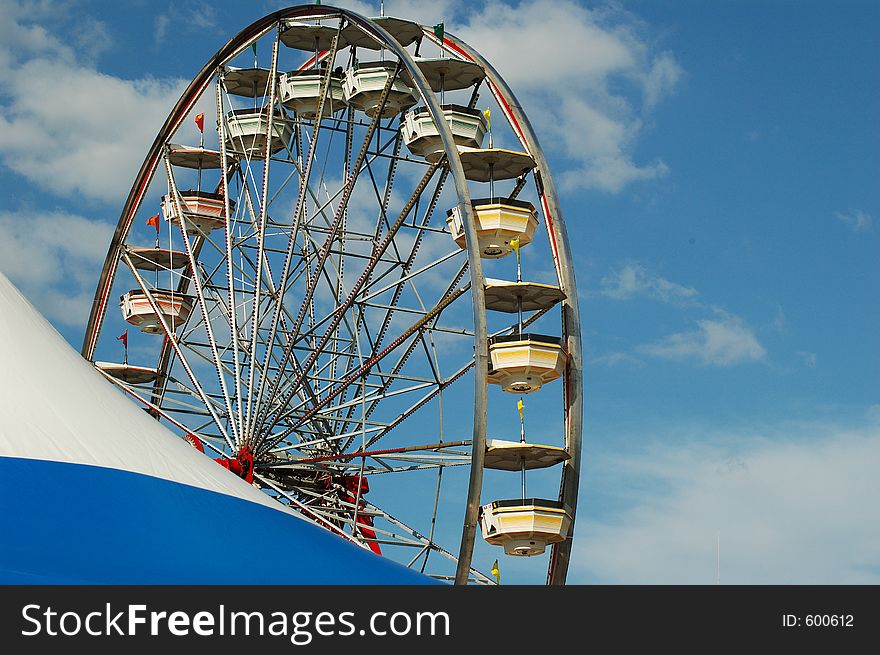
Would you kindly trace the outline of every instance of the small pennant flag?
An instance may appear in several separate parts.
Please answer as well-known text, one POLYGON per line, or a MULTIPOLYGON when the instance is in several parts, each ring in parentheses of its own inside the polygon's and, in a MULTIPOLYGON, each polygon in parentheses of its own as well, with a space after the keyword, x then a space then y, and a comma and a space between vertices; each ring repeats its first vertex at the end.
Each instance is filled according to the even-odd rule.
POLYGON ((255 59, 257 56, 257 45, 256 41, 251 44, 251 46, 255 59))
POLYGON ((491 113, 489 108, 488 108, 483 111, 487 124, 487 128, 491 130, 491 113))
POLYGON ((499 566, 497 558, 493 564, 491 569, 491 573, 496 580, 496 583, 500 585, 500 571, 499 566))
POLYGON ((520 242, 519 238, 515 238, 509 242, 509 244, 514 250, 517 254, 517 256, 519 255, 520 243, 520 242))
POLYGON ((205 114, 201 113, 195 116, 195 122, 198 127, 199 131, 203 133, 204 129, 204 115, 205 114))
POLYGON ((518 410, 521 421, 524 420, 524 404, 522 399, 518 400, 517 405, 518 410))
POLYGON ((146 222, 146 226, 153 226, 158 233, 160 229, 159 215, 158 214, 148 218, 146 222))
POLYGON ((433 26, 433 31, 435 36, 441 41, 443 41, 445 32, 445 27, 443 21, 433 26))
POLYGON ((126 330, 123 334, 117 337, 116 339, 122 341, 123 346, 127 351, 128 330, 126 330))

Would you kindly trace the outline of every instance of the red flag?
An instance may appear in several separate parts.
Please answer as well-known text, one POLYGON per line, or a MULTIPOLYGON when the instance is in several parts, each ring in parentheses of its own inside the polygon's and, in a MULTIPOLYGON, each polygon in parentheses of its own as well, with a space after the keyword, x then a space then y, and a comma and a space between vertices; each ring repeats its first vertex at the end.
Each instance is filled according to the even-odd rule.
POLYGON ((126 330, 123 334, 118 337, 117 336, 117 340, 121 340, 123 344, 123 346, 127 351, 127 346, 128 330, 126 330))
POLYGON ((195 116, 195 123, 196 123, 198 127, 200 132, 204 132, 204 115, 205 114, 201 113, 195 116))
POLYGON ((159 216, 158 214, 148 218, 146 222, 146 226, 153 226, 156 230, 158 234, 160 229, 159 216))

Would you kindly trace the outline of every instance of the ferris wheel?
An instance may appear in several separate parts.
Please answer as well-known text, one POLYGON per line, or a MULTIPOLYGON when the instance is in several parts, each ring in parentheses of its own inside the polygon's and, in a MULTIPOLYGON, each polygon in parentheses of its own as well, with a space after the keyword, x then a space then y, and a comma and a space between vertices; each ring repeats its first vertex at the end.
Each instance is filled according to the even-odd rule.
POLYGON ((575 520, 581 447, 582 365, 577 294, 569 245, 550 170, 525 114, 501 76, 474 48, 436 26, 385 16, 369 19, 345 9, 310 4, 277 11, 246 27, 217 52, 191 82, 157 135, 131 188, 99 278, 81 354, 157 419, 217 462, 308 519, 357 544, 439 579, 495 585, 500 554, 535 558, 548 584, 565 583, 575 520), (511 417, 515 430, 495 422, 500 411, 511 417))

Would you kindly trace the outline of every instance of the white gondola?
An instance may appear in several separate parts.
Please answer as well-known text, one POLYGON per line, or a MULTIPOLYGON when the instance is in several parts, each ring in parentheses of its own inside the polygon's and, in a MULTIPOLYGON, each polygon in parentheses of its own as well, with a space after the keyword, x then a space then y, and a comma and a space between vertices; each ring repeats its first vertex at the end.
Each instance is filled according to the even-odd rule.
POLYGON ((204 170, 221 168, 221 153, 217 151, 195 146, 187 146, 176 144, 170 144, 168 148, 168 159, 172 166, 204 170))
MULTIPOLYGON (((361 62, 356 68, 347 69, 343 85, 346 102, 361 111, 372 117, 377 111, 383 91, 390 76, 394 76, 399 64, 390 61, 361 62)), ((385 104, 381 113, 383 119, 399 114, 418 103, 418 94, 412 87, 410 78, 401 65, 392 83, 385 104)))
MULTIPOLYGON (((370 18, 372 23, 381 27, 389 33, 401 45, 405 47, 421 39, 423 35, 422 27, 418 23, 408 20, 387 16, 370 18)), ((350 24, 344 29, 342 34, 345 44, 360 48, 364 48, 378 51, 387 46, 380 40, 367 33, 354 24, 350 24)))
POLYGON ((434 92, 461 90, 472 86, 485 79, 485 72, 481 66, 473 62, 455 58, 416 58, 415 62, 422 72, 434 92))
POLYGON ((161 290, 155 290, 151 292, 159 311, 158 315, 154 310, 147 296, 143 291, 138 289, 130 291, 120 297, 120 306, 123 317, 127 322, 139 328, 142 332, 150 334, 158 334, 163 331, 159 315, 173 329, 185 322, 191 313, 193 305, 192 300, 183 295, 161 290))
POLYGON ((566 295, 558 286, 524 281, 517 282, 486 278, 484 289, 485 302, 487 310, 509 313, 515 313, 519 311, 535 311, 546 310, 565 299, 566 295))
POLYGON ((536 164, 535 160, 527 153, 498 148, 477 149, 463 148, 459 153, 466 179, 478 182, 489 182, 516 178, 535 168, 536 164))
MULTIPOLYGON (((306 69, 282 73, 280 81, 280 100, 284 106, 296 112, 298 116, 310 119, 317 115, 321 98, 321 89, 325 75, 325 71, 318 69, 306 69)), ((330 116, 334 112, 346 106, 345 95, 343 89, 343 73, 333 71, 330 75, 327 94, 323 107, 322 117, 330 116)))
POLYGON ((496 336, 489 340, 490 371, 488 377, 489 384, 499 384, 504 392, 523 394, 533 393, 541 389, 543 385, 560 377, 565 367, 566 355, 559 338, 534 334, 496 336))
POLYGON ((486 441, 486 451, 484 457, 484 468, 496 470, 513 471, 530 470, 550 467, 570 459, 570 455, 561 447, 538 444, 492 439, 486 441))
MULTIPOLYGON (((510 242, 515 239, 519 240, 520 247, 525 246, 532 241, 538 222, 537 213, 533 204, 513 199, 497 198, 486 198, 471 201, 476 216, 478 244, 481 257, 491 259, 503 258, 513 252, 510 242)), ((460 248, 466 249, 464 222, 457 206, 447 212, 447 222, 453 238, 460 248)))
MULTIPOLYGON (((426 106, 406 112, 402 128, 404 139, 409 150, 415 155, 424 157, 429 162, 437 161, 445 152, 438 128, 426 106)), ((481 111, 458 105, 451 104, 442 106, 445 119, 449 126, 458 147, 480 148, 487 129, 485 117, 481 111)))
MULTIPOLYGON (((183 223, 187 233, 193 235, 208 234, 215 229, 221 229, 225 227, 225 197, 219 194, 193 190, 180 192, 179 199, 180 207, 184 215, 183 223)), ((177 225, 181 225, 181 220, 177 210, 177 204, 171 196, 164 195, 161 202, 161 207, 165 220, 177 225)), ((230 212, 234 211, 235 203, 230 199, 230 212)))
POLYGON ((182 268, 188 265, 188 261, 186 253, 179 251, 175 251, 159 248, 135 247, 129 247, 125 250, 129 255, 133 265, 136 269, 153 271, 162 270, 173 270, 182 268))
POLYGON ((228 67, 223 74, 224 87, 228 93, 239 96, 253 98, 269 95, 271 70, 264 68, 240 68, 228 67))
MULTIPOLYGON (((285 46, 314 53, 323 50, 328 50, 331 46, 333 37, 339 33, 338 28, 319 24, 296 21, 288 21, 280 32, 279 39, 285 46)), ((347 43, 343 37, 338 44, 338 48, 342 48, 347 43)))
POLYGON ((506 554, 516 556, 533 556, 543 554, 547 545, 564 541, 568 536, 572 520, 571 512, 560 501, 540 499, 517 499, 496 501, 482 506, 480 514, 480 525, 483 537, 490 544, 503 546, 506 554))
POLYGON ((158 377, 158 371, 154 368, 136 366, 125 364, 106 362, 95 362, 96 367, 111 377, 132 385, 154 382, 158 377))
POLYGON ((286 148, 291 140, 293 131, 284 115, 278 114, 272 117, 272 136, 268 139, 269 129, 269 112, 265 109, 239 109, 227 113, 226 138, 227 147, 233 151, 242 153, 251 158, 264 156, 267 143, 269 143, 270 153, 274 154, 286 148))

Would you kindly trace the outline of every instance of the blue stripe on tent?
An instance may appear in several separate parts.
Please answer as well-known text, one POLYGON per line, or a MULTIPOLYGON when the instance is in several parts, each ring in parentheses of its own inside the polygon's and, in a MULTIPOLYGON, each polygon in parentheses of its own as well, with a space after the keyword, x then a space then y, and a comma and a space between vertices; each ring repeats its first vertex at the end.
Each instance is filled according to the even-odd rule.
POLYGON ((4 519, 0 539, 0 584, 318 584, 426 584, 433 580, 348 542, 330 532, 284 512, 246 500, 171 481, 115 469, 31 459, 0 457, 0 516, 4 519))

